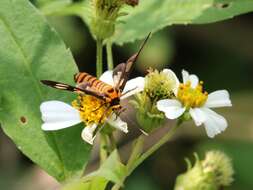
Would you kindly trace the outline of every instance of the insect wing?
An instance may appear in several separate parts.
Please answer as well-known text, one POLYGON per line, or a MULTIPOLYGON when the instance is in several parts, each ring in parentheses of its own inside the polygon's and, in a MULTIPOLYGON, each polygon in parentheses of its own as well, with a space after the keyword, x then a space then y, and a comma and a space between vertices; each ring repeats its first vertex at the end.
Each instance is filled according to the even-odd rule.
POLYGON ((124 88, 131 72, 133 67, 133 64, 137 61, 138 57, 143 49, 145 45, 151 34, 150 32, 147 37, 145 39, 140 48, 138 52, 133 55, 128 59, 126 63, 122 63, 116 66, 113 72, 113 76, 114 84, 116 84, 116 88, 121 90, 122 92, 124 88))
POLYGON ((121 64, 117 65, 113 71, 113 80, 116 88, 121 90, 122 91, 124 87, 123 84, 126 79, 127 75, 126 77, 126 63, 119 63, 121 64))
POLYGON ((50 87, 62 90, 65 90, 78 93, 82 92, 86 94, 94 96, 100 99, 104 100, 104 95, 95 91, 94 91, 90 89, 89 90, 89 85, 87 84, 88 85, 83 85, 78 87, 74 87, 70 85, 58 82, 47 80, 41 80, 41 82, 45 85, 50 86, 50 87))

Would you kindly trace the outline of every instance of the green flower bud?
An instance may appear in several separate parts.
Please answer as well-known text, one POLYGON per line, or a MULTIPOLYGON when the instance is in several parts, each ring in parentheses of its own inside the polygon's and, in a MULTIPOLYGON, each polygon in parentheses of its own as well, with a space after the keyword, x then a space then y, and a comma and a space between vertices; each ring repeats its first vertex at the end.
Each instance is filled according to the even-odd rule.
POLYGON ((90 28, 92 33, 96 39, 104 40, 110 37, 114 34, 115 28, 115 24, 118 17, 126 15, 120 12, 120 8, 121 9, 123 5, 128 3, 128 1, 122 0, 93 0, 92 2, 93 8, 92 13, 93 11, 93 15, 91 20, 91 24, 90 28))
POLYGON ((188 167, 187 172, 178 176, 176 180, 175 190, 219 190, 221 187, 230 185, 233 180, 232 178, 233 172, 232 164, 230 158, 222 152, 218 151, 210 151, 209 153, 208 151, 204 160, 200 161, 197 154, 195 154, 196 161, 193 167, 192 167, 190 162, 187 158, 187 163, 188 167))
POLYGON ((91 29, 92 33, 95 37, 97 39, 106 39, 110 37, 114 34, 115 29, 115 25, 113 21, 108 20, 99 18, 100 17, 96 17, 92 19, 91 24, 91 29))
POLYGON ((145 77, 145 85, 144 90, 147 95, 153 100, 159 100, 164 99, 171 98, 174 96, 173 93, 173 89, 175 88, 176 82, 174 76, 171 75, 166 72, 162 71, 160 72, 156 70, 149 70, 149 74, 145 77))
POLYGON ((151 70, 150 68, 148 76, 147 74, 145 80, 144 91, 140 93, 135 96, 135 100, 131 101, 131 102, 137 110, 137 120, 141 128, 144 132, 149 133, 155 129, 161 127, 165 120, 165 118, 164 113, 161 112, 157 109, 156 104, 158 100, 175 97, 174 96, 173 89, 175 89, 176 83, 175 75, 172 75, 168 70, 164 70, 160 72, 156 70, 151 70))
POLYGON ((130 101, 137 111, 136 116, 137 121, 139 124, 141 128, 145 133, 149 133, 155 129, 160 127, 164 122, 165 121, 165 117, 163 113, 162 113, 156 108, 156 104, 151 101, 150 97, 149 97, 143 92, 141 93, 140 93, 135 96, 135 100, 130 101))
POLYGON ((202 163, 203 167, 205 172, 213 172, 215 175, 215 182, 221 186, 229 186, 233 181, 233 177, 234 171, 232 165, 231 160, 225 153, 218 151, 211 151, 206 154, 205 159, 202 163))

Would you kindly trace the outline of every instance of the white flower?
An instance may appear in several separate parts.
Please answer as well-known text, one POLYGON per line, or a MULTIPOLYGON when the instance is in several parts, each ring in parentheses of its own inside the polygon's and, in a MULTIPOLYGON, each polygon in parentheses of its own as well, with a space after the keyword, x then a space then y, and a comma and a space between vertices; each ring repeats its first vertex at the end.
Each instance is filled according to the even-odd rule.
MULTIPOLYGON (((44 122, 42 125, 42 129, 46 131, 52 131, 67 128, 75 125, 82 122, 79 111, 70 105, 60 101, 46 101, 41 104, 40 109, 40 110, 42 114, 42 119, 44 122)), ((98 125, 94 124, 90 124, 92 125, 87 125, 83 130, 81 135, 83 139, 84 140, 90 144, 93 144, 93 141, 95 137, 93 134, 98 125)), ((113 115, 106 121, 112 126, 126 133, 128 132, 127 127, 127 123, 123 121, 118 117, 117 118, 115 114, 111 114, 113 115)))
POLYGON ((204 124, 207 134, 211 138, 220 133, 226 129, 228 124, 225 118, 211 110, 210 108, 227 107, 232 106, 229 96, 228 91, 224 90, 220 90, 210 93, 209 95, 205 92, 203 92, 202 85, 203 83, 199 81, 198 77, 195 75, 191 75, 186 71, 182 70, 183 80, 183 84, 178 85, 176 95, 176 99, 166 99, 157 101, 157 106, 158 110, 162 111, 168 119, 174 119, 178 118, 183 115, 188 110, 192 118, 197 126, 204 124))
MULTIPOLYGON (((83 121, 78 110, 70 105, 60 101, 46 101, 41 104, 40 109, 42 115, 42 119, 44 122, 42 125, 42 129, 46 131, 50 131, 62 129, 70 127, 82 122, 83 121)), ((144 78, 138 77, 127 82, 125 87, 123 91, 124 97, 123 95, 122 99, 139 92, 143 90, 144 86, 144 78)), ((123 121, 118 117, 113 112, 106 121, 112 126, 126 133, 128 132, 127 123, 123 121)), ((93 143, 95 137, 94 133, 97 127, 98 126, 94 123, 86 126, 83 130, 81 135, 82 139, 90 144, 94 144, 93 143)), ((106 71, 100 78, 100 80, 114 86, 112 74, 112 71, 106 71)))

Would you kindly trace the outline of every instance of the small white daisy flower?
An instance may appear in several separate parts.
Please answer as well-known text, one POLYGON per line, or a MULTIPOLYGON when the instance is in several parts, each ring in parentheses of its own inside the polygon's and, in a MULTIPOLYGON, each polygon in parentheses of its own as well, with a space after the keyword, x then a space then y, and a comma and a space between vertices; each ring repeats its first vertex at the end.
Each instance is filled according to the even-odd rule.
MULTIPOLYGON (((72 106, 63 102, 59 101, 48 101, 41 103, 40 110, 42 114, 42 119, 44 122, 42 125, 42 129, 46 131, 52 131, 67 128, 75 125, 79 123, 84 122, 86 125, 82 132, 81 136, 83 140, 89 143, 89 144, 93 144, 95 137, 94 133, 99 125, 105 122, 109 123, 111 126, 116 128, 126 133, 128 132, 127 123, 123 121, 113 113, 111 109, 108 112, 108 107, 104 106, 101 107, 103 101, 92 96, 88 95, 80 96, 79 95, 79 99, 72 102, 72 106), (106 109, 108 114, 104 114, 106 109)), ((144 86, 144 78, 138 77, 128 81, 122 93, 125 95, 120 98, 123 99, 128 97, 143 90, 144 86)), ((112 74, 112 71, 106 71, 100 78, 100 80, 110 85, 114 86, 112 74)))
POLYGON ((195 75, 190 75, 187 71, 183 70, 182 73, 183 79, 183 83, 179 84, 177 90, 175 91, 176 99, 166 99, 157 101, 157 106, 158 110, 162 111, 168 119, 174 119, 178 118, 183 115, 187 110, 197 126, 204 124, 207 134, 211 138, 220 133, 226 129, 228 125, 226 119, 222 116, 211 110, 210 108, 227 107, 232 106, 229 96, 228 90, 220 90, 213 92, 209 94, 207 92, 203 92, 203 82, 199 81, 198 77, 195 75))

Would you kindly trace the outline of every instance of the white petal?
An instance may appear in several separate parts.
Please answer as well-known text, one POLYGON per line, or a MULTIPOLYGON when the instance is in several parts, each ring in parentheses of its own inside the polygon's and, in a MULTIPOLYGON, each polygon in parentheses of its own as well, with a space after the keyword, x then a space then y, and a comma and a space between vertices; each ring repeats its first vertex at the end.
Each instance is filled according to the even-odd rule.
POLYGON ((198 77, 195 75, 194 74, 190 75, 187 71, 183 70, 182 69, 183 83, 185 84, 189 81, 191 82, 191 86, 192 88, 196 88, 197 84, 198 86, 199 81, 198 77))
POLYGON ((201 108, 204 112, 206 116, 206 119, 204 123, 205 127, 208 137, 212 138, 216 135, 220 133, 226 129, 228 125, 226 119, 222 116, 213 111, 208 108, 201 108))
POLYGON ((99 79, 104 82, 112 86, 114 86, 113 73, 113 71, 109 70, 105 72, 100 76, 100 78, 99 79))
POLYGON ((185 70, 182 70, 183 83, 186 84, 189 80, 190 82, 190 77, 189 73, 185 70))
POLYGON ((182 105, 179 101, 170 99, 166 99, 164 100, 159 100, 157 103, 157 109, 165 113, 166 117, 169 119, 175 119, 179 117, 185 112, 186 108, 182 107, 182 105))
POLYGON ((91 124, 93 125, 89 125, 85 127, 82 131, 81 136, 83 140, 92 145, 95 138, 95 136, 93 136, 94 131, 96 130, 97 126, 96 124, 91 124))
POLYGON ((79 111, 74 108, 71 106, 63 102, 59 101, 46 101, 48 102, 43 102, 40 107, 40 110, 42 114, 42 119, 44 122, 42 125, 42 129, 45 130, 57 130, 73 126, 81 122, 79 111))
POLYGON ((120 99, 124 99, 130 96, 139 92, 143 91, 144 89, 145 80, 144 77, 138 77, 133 79, 132 79, 128 81, 127 82, 124 89, 122 94, 124 94, 120 99), (127 93, 125 94, 123 93, 127 93))
POLYGON ((175 95, 177 95, 177 91, 179 87, 180 82, 179 81, 176 75, 172 70, 168 69, 163 69, 163 71, 162 72, 167 74, 167 75, 170 80, 174 80, 175 84, 175 87, 172 89, 175 95))
POLYGON ((203 111, 199 108, 191 108, 189 112, 197 127, 198 126, 199 126, 205 122, 206 118, 205 113, 203 113, 203 111))
POLYGON ((208 95, 208 98, 204 106, 207 107, 211 108, 222 107, 227 107, 232 106, 231 100, 230 99, 229 94, 227 90, 220 90, 213 92, 208 95))
POLYGON ((197 76, 192 74, 191 76, 190 74, 190 78, 191 86, 192 88, 196 88, 199 83, 199 80, 197 76))
POLYGON ((118 129, 124 132, 124 133, 128 133, 128 128, 127 123, 121 120, 120 117, 117 117, 116 114, 111 114, 113 115, 109 118, 111 119, 108 119, 108 123, 113 127, 118 129))

